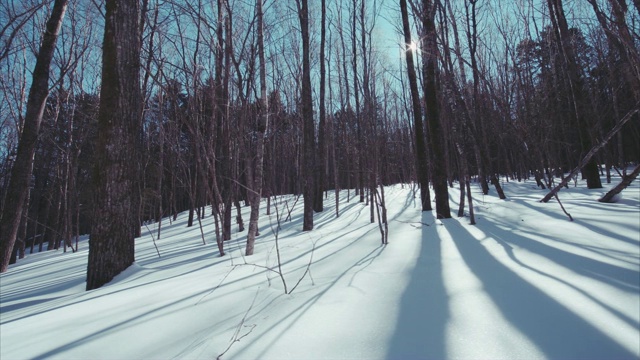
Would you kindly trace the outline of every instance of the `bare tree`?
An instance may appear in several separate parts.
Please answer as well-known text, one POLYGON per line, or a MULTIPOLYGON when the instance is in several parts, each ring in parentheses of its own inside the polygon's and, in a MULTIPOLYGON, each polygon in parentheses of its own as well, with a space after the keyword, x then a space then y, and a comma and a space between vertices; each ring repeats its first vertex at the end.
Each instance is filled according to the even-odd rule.
MULTIPOLYGON (((640 101, 640 55, 634 41, 626 19, 626 14, 629 10, 626 1, 614 0, 608 0, 611 10, 611 16, 605 13, 596 0, 586 0, 591 4, 597 19, 601 26, 608 40, 618 51, 625 65, 623 71, 625 77, 631 84, 636 101, 640 101)), ((636 0, 635 3, 638 7, 640 2, 636 0)))
POLYGON ((22 132, 20 136, 16 158, 14 162, 2 213, 0 220, 0 272, 6 272, 15 243, 23 211, 28 195, 36 144, 47 99, 49 95, 49 80, 50 66, 54 53, 56 42, 67 7, 69 0, 56 0, 44 32, 32 77, 32 83, 29 94, 22 132))
MULTIPOLYGON (((572 109, 571 114, 575 119, 575 123, 578 129, 579 134, 581 151, 584 153, 588 152, 592 147, 592 140, 589 131, 590 125, 587 120, 583 107, 585 103, 584 101, 583 82, 575 52, 574 46, 571 41, 571 36, 563 7, 563 0, 547 0, 548 5, 556 39, 563 54, 564 65, 567 73, 569 83, 572 109)), ((596 159, 594 157, 586 163, 582 169, 583 175, 587 181, 587 187, 591 189, 596 188, 602 188, 596 159)))
POLYGON ((311 80, 310 51, 309 19, 308 0, 297 0, 298 16, 301 28, 303 65, 301 94, 303 130, 303 186, 304 202, 303 231, 309 231, 313 229, 313 213, 315 158, 315 129, 313 117, 313 108, 311 80))
POLYGON ((327 145, 326 112, 325 100, 326 96, 326 62, 325 57, 326 35, 326 0, 321 0, 321 27, 320 50, 319 58, 320 64, 320 87, 318 137, 318 151, 315 200, 314 201, 314 211, 321 212, 324 210, 323 199, 326 183, 326 174, 328 149, 327 145))
POLYGON ((139 198, 136 193, 137 186, 134 177, 138 174, 132 163, 137 160, 139 136, 141 130, 140 113, 140 73, 139 0, 114 0, 106 2, 105 23, 102 62, 102 79, 99 118, 99 138, 96 151, 94 219, 91 234, 87 272, 87 290, 98 288, 107 283, 133 263, 135 255, 134 250, 134 240, 135 228, 139 226, 137 213, 139 198))
POLYGON ((477 6, 478 0, 471 0, 465 2, 466 24, 466 28, 473 81, 471 114, 472 114, 471 124, 474 133, 473 138, 474 146, 476 149, 476 156, 479 176, 484 195, 488 193, 487 177, 489 177, 495 188, 501 200, 506 198, 496 175, 492 170, 489 147, 489 139, 487 133, 487 126, 484 121, 481 106, 480 87, 480 71, 477 54, 478 50, 478 21, 477 6))
POLYGON ((424 129, 422 118, 422 110, 418 88, 417 79, 412 50, 415 46, 411 36, 411 31, 410 27, 406 0, 400 0, 400 8, 402 17, 403 31, 405 43, 405 57, 407 65, 407 73, 409 80, 412 104, 415 133, 415 145, 418 180, 421 188, 421 201, 422 211, 428 211, 432 209, 429 194, 428 161, 426 149, 424 129))
POLYGON ((266 71, 264 47, 263 0, 256 0, 257 27, 259 68, 260 86, 260 102, 258 108, 257 146, 256 157, 252 188, 250 195, 251 210, 246 250, 246 255, 252 255, 254 250, 255 237, 258 230, 258 223, 263 181, 264 141, 265 136, 268 126, 268 107, 266 83, 266 71))
POLYGON ((424 59, 426 68, 425 75, 425 100, 426 114, 429 131, 430 143, 432 152, 433 166, 433 172, 432 176, 436 203, 436 214, 438 219, 451 218, 448 194, 445 149, 446 144, 439 107, 436 83, 437 63, 437 56, 438 52, 437 43, 437 35, 434 21, 436 12, 436 6, 432 0, 423 0, 423 25, 425 49, 424 59))
POLYGON ((0 46, 0 62, 7 58, 11 52, 15 51, 13 44, 14 41, 22 29, 36 13, 39 10, 46 4, 36 2, 33 6, 29 6, 16 13, 13 4, 10 7, 8 2, 1 5, 0 12, 5 23, 4 25, 0 27, 0 38, 3 42, 0 46))

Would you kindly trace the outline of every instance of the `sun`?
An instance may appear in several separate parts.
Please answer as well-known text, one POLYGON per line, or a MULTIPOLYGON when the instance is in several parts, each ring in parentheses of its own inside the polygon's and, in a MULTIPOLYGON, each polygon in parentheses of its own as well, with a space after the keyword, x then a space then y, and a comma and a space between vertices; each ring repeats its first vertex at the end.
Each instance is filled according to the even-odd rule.
POLYGON ((416 42, 414 41, 413 41, 408 45, 407 50, 409 50, 413 52, 417 50, 418 46, 416 42))

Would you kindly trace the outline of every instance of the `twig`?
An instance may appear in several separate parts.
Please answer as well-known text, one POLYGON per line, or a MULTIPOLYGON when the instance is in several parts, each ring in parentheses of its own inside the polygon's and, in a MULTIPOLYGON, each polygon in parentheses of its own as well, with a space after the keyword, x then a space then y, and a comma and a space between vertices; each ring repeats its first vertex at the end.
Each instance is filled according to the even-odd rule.
POLYGON ((205 216, 204 215, 205 212, 203 208, 199 214, 198 212, 198 221, 201 235, 203 243, 203 245, 207 245, 204 234, 203 229, 201 218, 205 216))
POLYGON ((284 221, 286 222, 287 221, 291 220, 291 213, 295 207, 300 197, 300 195, 298 195, 294 203, 291 208, 290 210, 288 206, 288 200, 285 204, 288 210, 288 214, 284 221))
POLYGON ((157 252, 159 258, 161 258, 161 256, 158 248, 153 234, 146 223, 145 221, 145 226, 149 232, 152 238, 153 243, 157 252))
POLYGON ((241 336, 239 335, 242 328, 245 327, 244 324, 248 315, 255 303, 260 288, 258 288, 255 295, 253 300, 249 308, 248 308, 236 329, 227 348, 222 353, 217 356, 217 360, 221 360, 222 356, 227 352, 228 352, 233 345, 234 344, 249 335, 257 325, 255 324, 250 325, 246 326, 251 328, 250 330, 241 336))
POLYGON ((267 270, 273 272, 277 274, 280 274, 280 272, 270 267, 262 265, 250 263, 245 262, 244 264, 239 264, 234 266, 252 266, 267 270))
POLYGON ((289 294, 293 293, 293 292, 305 277, 310 270, 310 265, 312 264, 314 255, 316 242, 312 242, 313 244, 311 255, 305 271, 301 277, 299 278, 297 282, 292 289, 287 293, 289 294))
POLYGON ((195 305, 197 305, 205 298, 211 294, 217 289, 221 286, 224 281, 230 274, 238 265, 234 265, 230 271, 222 278, 218 285, 198 300, 195 305))
POLYGON ((282 281, 284 288, 285 294, 288 293, 287 290, 287 285, 284 277, 282 271, 281 263, 281 259, 278 238, 279 240, 280 219, 281 217, 279 209, 276 201, 275 205, 276 213, 277 228, 275 234, 274 233, 275 239, 275 243, 276 251, 278 266, 278 272, 282 281))
POLYGON ((433 225, 433 221, 432 223, 418 222, 403 221, 399 220, 395 220, 395 221, 408 224, 416 228, 420 228, 422 226, 417 226, 413 224, 420 224, 425 226, 429 226, 433 225))

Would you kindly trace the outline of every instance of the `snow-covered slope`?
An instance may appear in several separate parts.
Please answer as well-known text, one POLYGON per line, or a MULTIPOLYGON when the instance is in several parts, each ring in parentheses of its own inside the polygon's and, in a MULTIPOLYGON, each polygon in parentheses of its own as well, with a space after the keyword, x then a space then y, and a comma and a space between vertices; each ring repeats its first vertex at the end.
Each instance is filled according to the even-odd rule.
MULTIPOLYGON (((336 220, 331 192, 323 213, 315 215, 316 228, 311 232, 301 233, 302 198, 296 204, 289 222, 284 220, 295 199, 291 197, 278 198, 278 211, 282 214, 278 240, 283 276, 290 294, 286 294, 279 274, 275 241, 277 215, 262 215, 255 256, 243 257, 245 234, 236 234, 226 244, 227 256, 218 258, 211 216, 202 220, 207 245, 203 245, 199 227, 186 228, 186 214, 181 214, 174 223, 165 218, 161 238, 156 240, 161 257, 157 255, 150 232, 155 232, 157 224, 150 224, 136 242, 136 263, 103 288, 84 292, 88 242, 82 241, 79 253, 48 252, 30 255, 0 276, 0 356, 1 360, 37 358, 80 359, 213 359, 222 354, 222 359, 394 359, 441 358, 489 359, 588 358, 640 358, 640 190, 635 182, 614 205, 595 201, 604 191, 586 190, 583 184, 561 191, 560 199, 576 221, 570 222, 555 201, 544 205, 537 201, 545 194, 530 182, 502 184, 509 198, 505 201, 473 191, 478 225, 468 226, 468 219, 435 220, 431 213, 422 213, 411 185, 386 187, 389 216, 389 245, 381 246, 378 225, 369 223, 369 208, 341 194, 341 216, 336 220)), ((457 208, 458 190, 450 189, 452 209, 457 208)))

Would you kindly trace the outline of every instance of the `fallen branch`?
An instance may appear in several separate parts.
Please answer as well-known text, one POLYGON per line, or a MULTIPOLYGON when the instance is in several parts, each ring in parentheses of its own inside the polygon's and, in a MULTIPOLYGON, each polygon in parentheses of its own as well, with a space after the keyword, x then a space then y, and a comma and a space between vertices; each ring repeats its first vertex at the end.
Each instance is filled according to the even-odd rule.
POLYGON ((555 198, 560 206, 564 213, 569 217, 570 221, 573 221, 573 219, 571 215, 567 212, 560 200, 557 194, 555 194, 555 198))
POLYGON ((230 274, 238 265, 234 265, 230 271, 225 274, 225 275, 220 281, 217 286, 210 291, 199 299, 197 303, 194 305, 197 305, 205 298, 210 295, 217 289, 221 286, 224 281, 230 274))
POLYGON ((315 247, 316 243, 312 241, 313 245, 313 246, 309 262, 308 263, 305 271, 301 277, 299 278, 297 282, 293 287, 287 294, 291 294, 298 286, 305 277, 310 271, 310 267, 313 261, 314 251, 315 253, 315 247))
MULTIPOLYGON (((287 295, 287 285, 282 270, 280 251, 279 244, 278 239, 279 241, 279 230, 281 229, 281 225, 280 221, 281 217, 281 213, 277 205, 277 200, 275 204, 277 227, 276 231, 274 233, 275 239, 275 244, 278 266, 278 272, 282 281, 285 293, 287 295)), ((288 201, 284 204, 288 205, 288 201)), ((296 201, 297 203, 297 198, 296 201)))
POLYGON ((631 174, 622 177, 623 179, 622 181, 608 192, 600 199, 597 201, 604 202, 612 202, 615 196, 627 187, 637 178, 640 173, 640 163, 634 169, 631 174))

